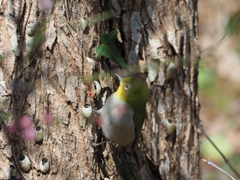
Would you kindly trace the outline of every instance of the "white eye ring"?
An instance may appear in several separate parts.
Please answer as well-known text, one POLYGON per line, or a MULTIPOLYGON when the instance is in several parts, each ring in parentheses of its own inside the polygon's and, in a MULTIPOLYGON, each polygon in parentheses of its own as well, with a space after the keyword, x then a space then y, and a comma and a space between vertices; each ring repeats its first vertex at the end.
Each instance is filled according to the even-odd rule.
POLYGON ((128 84, 125 84, 124 87, 125 90, 128 90, 132 87, 128 84))

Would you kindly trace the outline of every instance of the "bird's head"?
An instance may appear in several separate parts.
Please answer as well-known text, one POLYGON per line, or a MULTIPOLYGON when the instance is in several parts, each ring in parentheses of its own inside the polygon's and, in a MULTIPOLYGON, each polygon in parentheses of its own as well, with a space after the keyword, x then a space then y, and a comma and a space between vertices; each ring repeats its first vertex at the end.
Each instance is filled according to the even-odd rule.
POLYGON ((133 77, 122 78, 118 75, 116 74, 118 77, 120 81, 120 84, 116 92, 117 96, 128 104, 133 108, 138 107, 145 107, 146 103, 148 99, 148 90, 147 86, 141 79, 133 77))

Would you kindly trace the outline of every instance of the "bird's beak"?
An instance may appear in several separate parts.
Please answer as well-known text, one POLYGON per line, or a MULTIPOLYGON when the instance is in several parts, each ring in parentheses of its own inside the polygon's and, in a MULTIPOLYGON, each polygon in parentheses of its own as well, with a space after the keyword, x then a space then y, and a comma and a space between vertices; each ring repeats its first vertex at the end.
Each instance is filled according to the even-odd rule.
POLYGON ((121 83, 123 78, 117 74, 115 72, 115 74, 118 78, 121 83))

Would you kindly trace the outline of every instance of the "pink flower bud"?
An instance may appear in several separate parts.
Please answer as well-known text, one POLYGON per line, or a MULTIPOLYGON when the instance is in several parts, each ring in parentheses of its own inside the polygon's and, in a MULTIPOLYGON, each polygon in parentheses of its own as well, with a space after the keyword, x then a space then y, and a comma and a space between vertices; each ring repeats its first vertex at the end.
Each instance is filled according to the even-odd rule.
POLYGON ((32 119, 31 118, 27 116, 23 116, 19 121, 19 124, 20 128, 24 129, 28 129, 32 124, 32 119))
POLYGON ((11 134, 12 134, 16 133, 17 127, 17 125, 16 124, 12 124, 12 125, 7 126, 7 132, 11 134))
POLYGON ((36 131, 31 127, 26 129, 22 132, 24 137, 26 140, 34 140, 36 137, 36 131))
POLYGON ((52 114, 48 113, 44 116, 44 119, 45 123, 49 124, 50 123, 53 121, 52 114))
POLYGON ((46 11, 51 10, 53 5, 52 0, 39 0, 39 2, 41 5, 43 10, 46 11))

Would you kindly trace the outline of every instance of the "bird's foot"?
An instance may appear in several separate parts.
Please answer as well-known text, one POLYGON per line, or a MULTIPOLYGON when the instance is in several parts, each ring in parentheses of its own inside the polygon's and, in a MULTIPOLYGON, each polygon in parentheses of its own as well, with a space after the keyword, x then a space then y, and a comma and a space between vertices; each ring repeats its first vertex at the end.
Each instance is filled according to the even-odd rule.
POLYGON ((91 140, 93 139, 89 139, 90 141, 91 146, 94 147, 100 146, 102 144, 106 143, 108 140, 103 141, 99 143, 96 143, 91 140))

